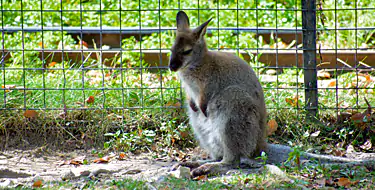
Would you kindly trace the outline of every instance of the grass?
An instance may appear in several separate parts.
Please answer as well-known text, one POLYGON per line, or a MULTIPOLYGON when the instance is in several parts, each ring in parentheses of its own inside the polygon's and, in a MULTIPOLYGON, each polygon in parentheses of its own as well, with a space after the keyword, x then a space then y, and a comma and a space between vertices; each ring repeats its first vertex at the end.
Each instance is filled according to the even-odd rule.
MULTIPOLYGON (((81 189, 156 189, 243 189, 264 189, 287 188, 297 189, 306 188, 310 189, 325 188, 330 188, 343 189, 347 188, 356 189, 371 189, 375 183, 374 172, 370 172, 365 167, 347 168, 344 169, 336 166, 327 167, 319 165, 308 164, 301 167, 286 164, 281 167, 281 174, 273 173, 265 170, 254 173, 244 171, 240 171, 231 175, 221 176, 211 178, 201 177, 198 179, 180 179, 169 176, 164 176, 155 181, 142 180, 138 180, 130 178, 116 179, 94 179, 86 178, 79 181, 48 182, 44 183, 42 189, 80 188, 81 189)), ((29 189, 25 185, 22 189, 29 189)))

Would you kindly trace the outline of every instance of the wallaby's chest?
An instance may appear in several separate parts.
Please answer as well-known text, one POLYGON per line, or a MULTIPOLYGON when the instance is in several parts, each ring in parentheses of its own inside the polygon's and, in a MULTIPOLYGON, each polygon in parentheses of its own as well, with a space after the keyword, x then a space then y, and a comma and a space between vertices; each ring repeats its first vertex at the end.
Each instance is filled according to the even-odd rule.
POLYGON ((194 102, 197 101, 198 98, 200 93, 200 88, 198 83, 196 82, 198 81, 190 80, 186 77, 183 75, 179 73, 179 78, 181 79, 182 83, 182 85, 185 91, 190 98, 194 100, 194 102))

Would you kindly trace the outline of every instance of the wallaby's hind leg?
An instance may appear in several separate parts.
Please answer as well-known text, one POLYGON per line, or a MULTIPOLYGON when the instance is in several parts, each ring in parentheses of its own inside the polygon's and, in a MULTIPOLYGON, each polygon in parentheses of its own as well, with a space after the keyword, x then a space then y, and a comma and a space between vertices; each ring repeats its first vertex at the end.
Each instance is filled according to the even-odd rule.
MULTIPOLYGON (((243 157, 252 158, 258 154, 259 154, 259 148, 261 136, 263 135, 263 131, 260 120, 259 109, 256 104, 253 104, 252 98, 239 100, 237 96, 237 101, 230 99, 232 104, 228 108, 228 113, 223 113, 227 116, 227 121, 223 124, 216 123, 217 128, 222 128, 220 133, 223 151, 223 159, 219 162, 215 162, 204 164, 192 171, 192 175, 196 176, 208 174, 221 174, 226 172, 231 169, 236 168, 240 166, 240 158, 243 157)), ((248 159, 248 161, 251 160, 250 167, 260 167, 256 160, 248 159)), ((247 165, 250 163, 244 163, 247 165)))

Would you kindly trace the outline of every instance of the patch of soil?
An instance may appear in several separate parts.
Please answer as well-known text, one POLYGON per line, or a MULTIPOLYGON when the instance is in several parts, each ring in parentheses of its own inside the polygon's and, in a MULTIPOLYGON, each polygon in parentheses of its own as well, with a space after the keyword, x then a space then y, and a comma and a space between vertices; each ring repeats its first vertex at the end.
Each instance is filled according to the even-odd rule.
POLYGON ((49 152, 47 151, 42 153, 37 149, 35 150, 28 150, 24 151, 20 150, 13 150, 2 152, 0 152, 0 188, 5 186, 9 187, 22 186, 26 186, 31 187, 35 181, 42 180, 44 184, 54 181, 69 180, 72 182, 82 180, 82 178, 88 177, 92 179, 99 178, 104 181, 107 179, 120 179, 127 178, 147 180, 148 181, 157 179, 163 175, 166 175, 170 169, 176 162, 174 162, 170 159, 156 160, 152 158, 150 154, 132 155, 127 155, 123 161, 116 158, 112 158, 106 163, 94 163, 93 161, 98 158, 94 156, 88 151, 74 151, 67 153, 49 152), (73 164, 65 161, 84 156, 87 160, 87 164, 73 164), (68 164, 62 164, 64 162, 68 164))

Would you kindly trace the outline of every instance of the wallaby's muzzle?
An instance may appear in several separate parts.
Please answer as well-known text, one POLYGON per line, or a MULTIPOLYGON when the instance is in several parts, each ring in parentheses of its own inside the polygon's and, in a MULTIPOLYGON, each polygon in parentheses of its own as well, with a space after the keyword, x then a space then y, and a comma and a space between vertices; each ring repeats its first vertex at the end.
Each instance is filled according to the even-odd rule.
POLYGON ((169 64, 169 69, 172 71, 177 71, 182 65, 182 61, 180 57, 174 55, 174 53, 172 53, 170 57, 169 64))

